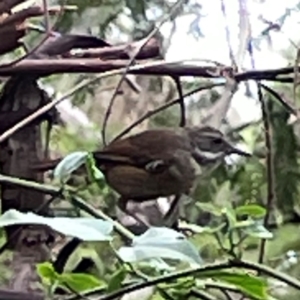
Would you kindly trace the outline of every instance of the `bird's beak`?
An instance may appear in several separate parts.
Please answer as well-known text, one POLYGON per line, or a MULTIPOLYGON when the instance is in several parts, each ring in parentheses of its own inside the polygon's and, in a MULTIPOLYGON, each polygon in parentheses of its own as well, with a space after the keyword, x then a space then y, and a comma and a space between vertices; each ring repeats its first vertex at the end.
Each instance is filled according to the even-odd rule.
POLYGON ((232 147, 230 151, 231 154, 236 154, 241 156, 250 157, 253 155, 249 153, 241 150, 237 148, 232 147))

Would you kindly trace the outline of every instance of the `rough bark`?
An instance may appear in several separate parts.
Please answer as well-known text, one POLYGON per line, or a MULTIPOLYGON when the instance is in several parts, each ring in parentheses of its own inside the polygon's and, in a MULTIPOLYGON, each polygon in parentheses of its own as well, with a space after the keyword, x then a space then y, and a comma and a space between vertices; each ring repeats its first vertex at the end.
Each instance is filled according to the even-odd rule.
MULTIPOLYGON (((33 230, 28 228, 20 230, 17 226, 13 226, 6 229, 7 238, 9 242, 8 248, 14 251, 10 269, 14 272, 9 284, 10 288, 16 291, 31 292, 37 288, 32 288, 32 282, 37 280, 37 276, 35 267, 36 263, 49 259, 49 251, 44 251, 47 246, 50 232, 47 228, 37 227, 33 230)), ((0 149, 0 172, 6 175, 32 180, 39 182, 43 182, 43 175, 35 173, 30 167, 33 162, 43 158, 41 131, 40 124, 46 117, 42 117, 18 131, 2 143, 0 149)), ((0 100, 0 132, 2 133, 20 120, 34 112, 40 107, 46 104, 49 100, 44 91, 40 89, 36 80, 32 78, 18 77, 11 78, 5 85, 0 100)), ((2 213, 12 208, 23 212, 30 211, 36 211, 46 200, 43 194, 32 190, 14 186, 7 184, 1 184, 2 213)), ((47 208, 44 208, 39 214, 47 214, 47 208)))

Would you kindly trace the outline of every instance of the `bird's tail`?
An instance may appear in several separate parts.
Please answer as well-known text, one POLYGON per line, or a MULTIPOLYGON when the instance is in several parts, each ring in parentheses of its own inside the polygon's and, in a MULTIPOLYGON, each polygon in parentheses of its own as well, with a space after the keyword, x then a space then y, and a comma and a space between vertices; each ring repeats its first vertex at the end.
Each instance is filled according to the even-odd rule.
POLYGON ((39 172, 46 172, 46 171, 55 169, 55 168, 62 159, 63 158, 58 158, 60 159, 46 160, 42 161, 38 163, 32 165, 31 168, 31 169, 36 171, 39 172))
MULTIPOLYGON (((115 164, 120 165, 136 165, 136 163, 134 164, 131 160, 131 159, 125 156, 123 156, 115 155, 110 153, 99 151, 95 151, 97 152, 93 152, 93 155, 95 160, 98 167, 104 164, 115 165, 115 164)), ((49 170, 53 170, 63 158, 57 158, 59 159, 55 159, 51 160, 52 159, 44 160, 42 161, 32 165, 31 169, 36 171, 39 172, 45 172, 49 170)))

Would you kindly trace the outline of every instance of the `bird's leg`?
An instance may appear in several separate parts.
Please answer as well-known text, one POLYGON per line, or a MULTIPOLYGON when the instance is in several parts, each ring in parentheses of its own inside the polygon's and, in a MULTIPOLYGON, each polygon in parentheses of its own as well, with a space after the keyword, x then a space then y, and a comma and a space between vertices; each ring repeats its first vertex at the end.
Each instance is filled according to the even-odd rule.
POLYGON ((178 218, 175 220, 173 220, 173 218, 177 211, 177 209, 180 209, 180 194, 173 199, 173 200, 170 208, 164 217, 164 224, 169 227, 176 231, 180 232, 186 236, 189 236, 193 234, 194 232, 190 230, 192 229, 179 227, 179 218, 178 218), (172 222, 172 223, 169 222, 173 221, 172 222))
POLYGON ((121 197, 120 197, 117 202, 117 204, 120 210, 124 212, 126 214, 130 216, 138 222, 136 223, 138 223, 145 226, 149 228, 151 225, 146 222, 142 220, 137 216, 133 213, 129 211, 127 207, 128 201, 128 199, 121 197))
POLYGON ((164 222, 165 226, 166 226, 170 227, 171 225, 174 230, 178 230, 178 217, 174 223, 173 219, 179 208, 179 203, 181 196, 182 195, 176 195, 172 202, 170 207, 168 211, 164 217, 164 222), (169 224, 172 220, 174 224, 169 224))

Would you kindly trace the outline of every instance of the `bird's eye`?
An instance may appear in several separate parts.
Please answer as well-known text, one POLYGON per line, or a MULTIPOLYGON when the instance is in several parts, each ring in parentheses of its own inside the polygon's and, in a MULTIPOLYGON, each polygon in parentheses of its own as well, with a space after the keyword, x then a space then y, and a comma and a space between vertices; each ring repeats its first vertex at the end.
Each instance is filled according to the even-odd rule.
POLYGON ((215 138, 213 141, 214 144, 217 145, 221 145, 223 142, 224 141, 220 138, 215 138))

